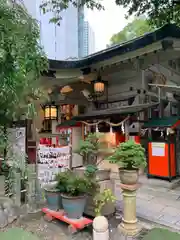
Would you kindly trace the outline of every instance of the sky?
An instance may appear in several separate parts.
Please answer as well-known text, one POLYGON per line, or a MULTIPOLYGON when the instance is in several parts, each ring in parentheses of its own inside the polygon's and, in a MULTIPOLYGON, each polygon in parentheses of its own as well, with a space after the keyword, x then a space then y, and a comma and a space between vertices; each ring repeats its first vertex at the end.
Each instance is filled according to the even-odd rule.
POLYGON ((122 30, 127 24, 130 20, 131 19, 127 20, 125 18, 126 10, 121 7, 120 7, 115 4, 115 0, 103 0, 103 4, 105 8, 105 10, 100 11, 96 10, 92 11, 91 10, 87 10, 86 15, 86 20, 88 20, 90 25, 94 31, 95 33, 95 43, 96 51, 99 51, 106 48, 106 46, 109 42, 110 39, 112 35, 122 30))

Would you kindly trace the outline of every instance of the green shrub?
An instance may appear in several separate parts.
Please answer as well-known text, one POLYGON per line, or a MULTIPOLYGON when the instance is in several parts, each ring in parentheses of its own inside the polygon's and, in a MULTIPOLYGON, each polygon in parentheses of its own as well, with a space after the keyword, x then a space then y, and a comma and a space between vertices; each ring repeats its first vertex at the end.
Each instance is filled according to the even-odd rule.
POLYGON ((75 173, 71 171, 66 171, 68 172, 60 173, 56 176, 56 181, 58 181, 57 186, 57 187, 60 191, 60 192, 70 196, 80 196, 88 194, 93 192, 93 191, 97 192, 96 191, 99 185, 97 183, 93 178, 91 179, 85 176, 81 177, 76 175, 75 173))
POLYGON ((63 172, 59 172, 61 173, 56 174, 55 178, 55 182, 56 180, 57 182, 56 188, 61 192, 64 192, 65 190, 66 184, 68 180, 71 175, 71 171, 67 170, 69 171, 63 172))
POLYGON ((121 168, 128 169, 126 170, 138 169, 146 166, 145 149, 141 146, 142 145, 134 142, 135 141, 130 140, 129 141, 122 143, 116 148, 114 152, 108 159, 110 162, 111 163, 117 164, 121 168))

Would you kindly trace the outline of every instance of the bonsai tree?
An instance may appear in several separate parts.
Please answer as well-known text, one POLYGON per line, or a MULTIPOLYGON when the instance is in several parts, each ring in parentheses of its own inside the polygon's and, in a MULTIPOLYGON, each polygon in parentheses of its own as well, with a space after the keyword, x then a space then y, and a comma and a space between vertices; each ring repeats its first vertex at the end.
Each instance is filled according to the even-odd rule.
POLYGON ((98 166, 102 160, 101 159, 98 163, 98 157, 101 154, 105 155, 106 154, 111 150, 107 149, 107 146, 105 142, 103 142, 103 138, 104 134, 102 133, 90 133, 86 138, 85 140, 81 140, 79 146, 79 150, 78 148, 75 152, 83 156, 84 164, 85 165, 94 165, 98 166))
POLYGON ((108 159, 110 162, 111 163, 117 164, 119 167, 120 168, 128 170, 133 170, 143 168, 146 166, 145 149, 140 145, 142 144, 138 144, 131 140, 128 141, 123 143, 122 143, 116 148, 114 152, 108 159))
POLYGON ((85 173, 86 177, 95 177, 95 174, 98 169, 98 165, 105 159, 102 158, 98 160, 98 157, 106 152, 107 152, 107 148, 101 140, 102 139, 104 134, 102 133, 90 133, 86 138, 85 140, 81 140, 79 145, 79 149, 75 151, 76 153, 80 154, 83 158, 83 164, 86 168, 86 169, 85 173))
POLYGON ((84 165, 94 164, 95 165, 97 164, 97 160, 98 152, 102 146, 99 140, 101 135, 103 134, 95 133, 90 133, 85 140, 81 140, 79 145, 79 149, 75 151, 83 157, 84 165))

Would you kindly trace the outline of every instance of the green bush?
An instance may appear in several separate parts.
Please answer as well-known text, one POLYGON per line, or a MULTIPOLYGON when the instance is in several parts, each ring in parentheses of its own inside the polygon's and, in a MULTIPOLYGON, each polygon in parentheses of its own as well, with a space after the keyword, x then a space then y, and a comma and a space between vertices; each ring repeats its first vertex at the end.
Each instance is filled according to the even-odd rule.
POLYGON ((94 179, 91 179, 85 176, 81 177, 76 175, 75 173, 71 171, 66 171, 68 172, 60 173, 56 176, 56 181, 58 181, 57 186, 57 187, 60 191, 62 193, 69 196, 80 196, 85 195, 91 193, 97 189, 99 185, 97 183, 94 179))
POLYGON ((69 171, 65 171, 67 172, 61 172, 57 174, 56 173, 55 180, 56 182, 57 180, 57 184, 56 187, 60 192, 64 192, 65 191, 66 183, 68 180, 71 174, 71 172, 69 171))
POLYGON ((146 165, 145 149, 141 146, 142 145, 134 142, 135 141, 129 140, 129 141, 122 143, 116 148, 114 152, 108 159, 110 162, 111 163, 119 165, 120 168, 123 168, 128 170, 137 169, 147 166, 146 165))

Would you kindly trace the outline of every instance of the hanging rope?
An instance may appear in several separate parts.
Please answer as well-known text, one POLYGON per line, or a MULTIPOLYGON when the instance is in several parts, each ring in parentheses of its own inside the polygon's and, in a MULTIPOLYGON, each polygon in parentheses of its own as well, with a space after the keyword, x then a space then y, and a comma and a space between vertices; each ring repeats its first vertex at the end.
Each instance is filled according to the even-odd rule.
POLYGON ((129 116, 127 117, 122 121, 118 123, 112 123, 106 120, 100 120, 97 122, 93 123, 89 123, 85 121, 80 121, 84 124, 90 126, 97 126, 101 123, 103 122, 110 125, 111 127, 115 127, 120 126, 129 119, 129 116))
POLYGON ((104 121, 101 120, 95 123, 90 123, 83 121, 81 121, 82 123, 88 126, 93 126, 98 125, 102 122, 104 121))

